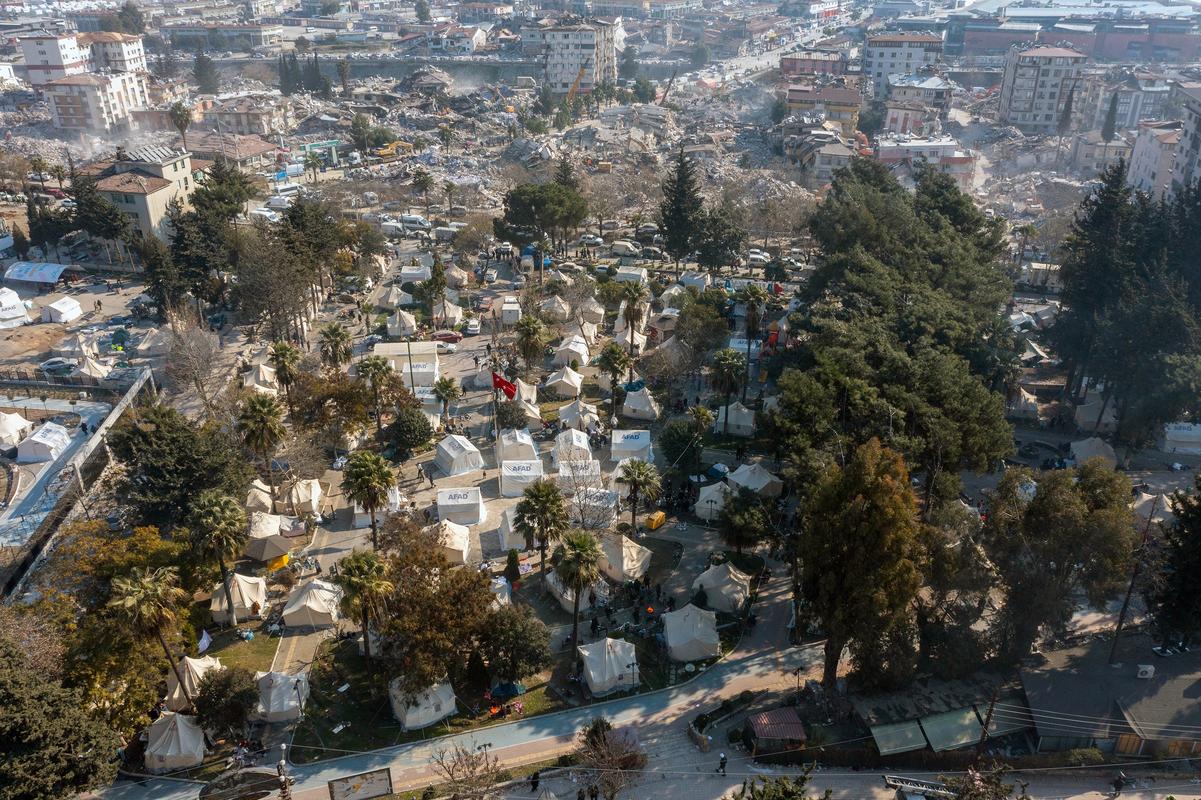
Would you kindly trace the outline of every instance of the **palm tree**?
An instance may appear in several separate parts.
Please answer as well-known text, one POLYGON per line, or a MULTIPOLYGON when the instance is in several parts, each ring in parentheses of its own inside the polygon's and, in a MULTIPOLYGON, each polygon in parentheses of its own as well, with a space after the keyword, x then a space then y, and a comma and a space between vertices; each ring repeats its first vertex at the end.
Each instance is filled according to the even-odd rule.
POLYGON ((462 396, 462 391, 457 381, 453 378, 447 376, 438 379, 434 384, 432 388, 434 397, 441 401, 442 405, 442 414, 444 420, 449 418, 449 404, 462 396))
POLYGON ((629 497, 631 513, 631 525, 637 530, 636 518, 639 499, 643 499, 651 502, 657 500, 661 492, 661 478, 657 469, 650 463, 636 459, 632 459, 621 466, 621 480, 626 483, 629 489, 629 497))
POLYGON ((290 413, 292 410, 292 402, 291 389, 300 372, 298 368, 301 356, 299 349, 285 341, 275 341, 271 346, 267 356, 269 364, 275 371, 276 380, 284 389, 286 399, 290 413))
POLYGON ((611 383, 611 425, 617 418, 617 385, 620 376, 628 370, 632 369, 633 360, 628 352, 615 342, 609 342, 602 350, 599 355, 597 364, 601 371, 609 375, 611 383))
POLYGON ((268 478, 273 503, 276 496, 276 491, 271 461, 271 453, 287 434, 283 422, 283 410, 275 398, 265 394, 254 394, 243 403, 237 422, 237 429, 247 447, 262 459, 268 478))
POLYGON ((342 89, 342 93, 344 97, 351 97, 350 84, 350 64, 348 58, 343 58, 338 61, 336 66, 337 72, 342 89))
POLYGON ((565 500, 558 486, 552 481, 543 479, 537 481, 526 488, 516 508, 514 529, 524 537, 527 551, 537 542, 540 554, 540 571, 545 581, 545 560, 549 545, 560 538, 567 529, 569 522, 565 500))
POLYGON ((190 516, 191 544, 199 558, 216 560, 221 576, 231 627, 238 624, 231 589, 231 577, 226 562, 236 559, 242 552, 248 539, 247 516, 244 508, 236 499, 215 489, 210 489, 201 493, 193 504, 190 516))
POLYGON ((1019 227, 1016 232, 1020 235, 1020 246, 1017 255, 1017 259, 1019 267, 1024 258, 1027 246, 1030 238, 1038 235, 1038 228, 1030 222, 1019 227))
POLYGON ((305 154, 303 162, 303 166, 306 171, 311 172, 313 183, 317 182, 319 171, 323 164, 322 158, 316 152, 310 151, 305 154))
POLYGON ((447 203, 447 210, 449 211, 450 207, 454 205, 454 197, 458 187, 451 181, 446 181, 443 186, 443 190, 445 194, 447 203))
POLYGON ((148 638, 157 638, 188 704, 193 702, 180 673, 176 661, 167 644, 165 633, 176 621, 179 607, 187 595, 178 585, 178 573, 175 567, 134 567, 129 574, 113 578, 111 582, 112 592, 107 607, 138 636, 148 638))
POLYGON ((368 383, 372 391, 377 423, 377 434, 382 433, 382 411, 379 393, 393 371, 391 364, 385 357, 372 355, 365 358, 358 364, 358 375, 368 383))
POLYGON ((555 571, 563 585, 573 593, 573 629, 572 638, 573 650, 578 644, 579 609, 581 595, 601 578, 600 563, 602 552, 598 541, 592 534, 581 530, 573 530, 565 534, 552 559, 555 571))
POLYGON ((423 196, 426 212, 428 215, 429 205, 429 192, 433 187, 435 182, 433 176, 426 170, 420 167, 415 169, 412 175, 411 182, 412 188, 423 196))
POLYGON ((352 356, 352 339, 350 334, 336 322, 331 322, 321 328, 319 335, 320 339, 320 352, 322 361, 331 367, 337 369, 349 362, 352 356))
POLYGON ((48 174, 56 180, 58 184, 58 187, 61 191, 64 187, 64 181, 68 174, 66 169, 60 164, 57 163, 49 167, 48 174))
POLYGON ((172 105, 168 111, 169 119, 172 125, 180 133, 184 152, 188 151, 188 146, 186 137, 186 133, 193 120, 193 109, 182 102, 177 102, 172 105))
POLYGON ((41 185, 42 192, 45 193, 45 178, 47 167, 47 162, 41 156, 33 156, 30 160, 30 167, 32 171, 38 175, 38 180, 41 185))
POLYGON ((712 375, 711 380, 713 387, 725 396, 726 415, 723 432, 728 435, 729 417, 729 405, 733 394, 737 392, 743 379, 745 370, 745 361, 742 355, 730 348, 725 348, 716 353, 711 364, 712 375))
POLYGON ((393 589, 392 583, 386 579, 386 566, 377 553, 364 551, 356 551, 341 561, 334 581, 344 590, 341 602, 343 615, 360 618, 362 627, 365 660, 371 672, 372 657, 369 626, 372 613, 381 607, 386 597, 393 589))
POLYGON ((438 135, 440 140, 449 154, 450 149, 455 137, 454 131, 448 125, 441 125, 438 130, 438 135))
POLYGON ((385 459, 377 453, 359 450, 350 455, 344 468, 341 488, 351 502, 357 504, 369 513, 371 522, 372 547, 378 549, 378 536, 377 511, 387 503, 388 492, 396 483, 396 474, 385 459))
POLYGON ((641 324, 643 320, 643 304, 646 294, 646 288, 639 282, 628 282, 623 284, 621 292, 621 297, 625 304, 623 312, 623 317, 628 329, 629 348, 630 356, 634 356, 634 338, 633 333, 641 324))
POLYGON ((696 451, 696 471, 699 475, 702 462, 704 434, 711 429, 715 420, 712 412, 707 406, 695 405, 688 409, 688 415, 691 420, 697 444, 696 451))
POLYGON ((542 359, 545 336, 544 324, 536 317, 532 315, 524 315, 515 325, 517 340, 517 347, 526 365, 527 372, 531 369, 534 361, 542 359))
POLYGON ((768 296, 766 290, 758 284, 749 284, 744 288, 742 293, 746 309, 746 335, 747 341, 746 364, 746 371, 742 391, 742 402, 746 403, 746 395, 749 385, 749 363, 752 343, 759 336, 764 310, 768 296))

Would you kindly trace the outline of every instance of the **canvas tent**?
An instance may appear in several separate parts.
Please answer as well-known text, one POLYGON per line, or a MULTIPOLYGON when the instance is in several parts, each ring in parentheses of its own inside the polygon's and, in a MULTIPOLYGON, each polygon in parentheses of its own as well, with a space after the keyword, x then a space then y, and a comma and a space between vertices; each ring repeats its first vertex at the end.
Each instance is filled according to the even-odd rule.
POLYGON ((577 398, 574 402, 559 408, 559 419, 566 426, 580 430, 585 431, 598 427, 600 422, 597 406, 585 402, 581 399, 577 398))
POLYGON ((599 563, 601 570, 613 581, 619 583, 641 578, 649 568, 652 554, 650 550, 642 546, 625 536, 615 533, 601 535, 602 558, 599 563))
POLYGON ((255 679, 259 689, 259 701, 256 709, 252 714, 252 719, 265 722, 282 722, 293 721, 299 718, 309 695, 309 687, 307 673, 291 675, 280 672, 256 672, 255 679))
POLYGON ((557 467, 564 462, 573 461, 592 461, 592 453, 587 434, 572 427, 561 432, 556 438, 555 444, 551 452, 553 464, 557 467))
POLYGON ((45 422, 30 435, 17 444, 17 463, 41 463, 55 460, 66 450, 70 443, 70 436, 66 428, 53 422, 45 422))
POLYGON ((147 742, 144 753, 144 764, 147 771, 155 774, 197 766, 203 762, 206 752, 204 732, 194 717, 167 711, 160 715, 147 729, 147 742))
POLYGON ((137 342, 136 349, 138 357, 150 357, 165 356, 169 354, 173 341, 172 336, 168 331, 158 328, 152 330, 137 342))
POLYGON ((498 527, 499 545, 501 549, 506 552, 510 549, 525 550, 525 542, 523 536, 516 531, 516 506, 511 506, 502 513, 498 527))
POLYGON ((615 462, 624 459, 637 459, 649 463, 653 462, 653 455, 650 430, 613 430, 611 437, 611 457, 615 462))
POLYGON ((783 484, 781 480, 757 463, 744 464, 725 478, 733 489, 747 488, 762 496, 769 497, 777 497, 783 492, 783 484))
POLYGON ((548 391, 553 393, 561 398, 577 397, 581 390, 583 379, 580 374, 567 365, 548 376, 543 386, 548 391))
POLYGON ((585 323, 595 324, 600 324, 605 319, 605 310, 603 305, 594 297, 589 297, 581 303, 579 310, 580 316, 585 323))
POLYGON ((466 565, 470 548, 470 531, 466 526, 447 520, 441 520, 427 528, 435 531, 444 555, 451 564, 466 565))
POLYGON ((660 413, 660 408, 648 389, 644 388, 626 394, 621 411, 622 415, 634 419, 649 421, 657 420, 660 413))
POLYGON ((1091 438, 1071 443, 1070 448, 1072 459, 1079 465, 1093 458, 1100 458, 1110 467, 1115 467, 1117 462, 1115 452, 1111 446, 1098 437, 1091 438))
POLYGON ((734 613, 738 612, 750 594, 750 577, 740 571, 727 561, 723 564, 711 566, 697 577, 692 584, 693 591, 704 588, 708 607, 713 610, 734 613))
POLYGON ((502 464, 507 461, 530 461, 539 459, 538 449, 530 433, 526 430, 506 429, 501 431, 496 447, 496 459, 498 464, 502 464))
POLYGON ((30 321, 26 306, 17 293, 9 288, 0 287, 0 329, 10 329, 26 324, 30 321))
POLYGON ((703 610, 689 603, 679 610, 662 615, 664 636, 669 656, 673 661, 688 662, 714 658, 720 655, 720 641, 716 626, 716 615, 711 611, 703 610))
POLYGON ((556 322, 565 322, 569 319, 571 312, 571 307, 569 303, 558 296, 553 295, 544 300, 540 305, 540 310, 543 315, 549 319, 556 322))
POLYGON ((1140 491, 1131 504, 1131 508, 1138 519, 1138 523, 1144 525, 1149 517, 1153 523, 1171 524, 1175 518, 1174 510, 1171 495, 1165 494, 1158 495, 1140 491))
POLYGON ((582 336, 572 336, 565 339, 556 349, 552 361, 555 366, 570 365, 574 360, 579 365, 587 364, 590 356, 588 344, 582 336))
POLYGON ((15 447, 32 427, 31 423, 18 413, 10 413, 0 412, 0 445, 7 447, 15 447))
POLYGON ((292 522, 290 518, 286 518, 282 515, 274 514, 263 511, 254 511, 249 513, 248 525, 250 539, 264 538, 282 534, 292 529, 292 522))
POLYGON ((481 469, 483 465, 483 460, 479 450, 465 437, 455 434, 451 434, 442 439, 436 447, 435 462, 440 469, 448 476, 462 475, 481 469))
POLYGON ((399 309, 387 318, 387 331, 389 336, 394 337, 402 337, 415 335, 417 331, 417 323, 414 315, 406 311, 399 309))
POLYGON ((577 649, 584 666, 583 672, 585 680, 592 695, 598 697, 604 696, 613 692, 632 689, 638 686, 640 681, 635 645, 627 640, 606 638, 593 643, 579 646, 577 649))
POLYGON ((596 344, 598 332, 597 325, 589 322, 577 322, 569 326, 567 331, 569 336, 578 337, 582 338, 590 348, 596 344))
POLYGON ((75 367, 70 374, 73 376, 85 376, 95 378, 99 380, 106 378, 111 371, 111 368, 101 363, 90 356, 84 356, 75 367))
POLYGON ((444 276, 449 287, 459 288, 467 284, 468 278, 468 273, 457 265, 453 264, 444 270, 444 276))
POLYGON ((251 512, 256 511, 271 512, 273 509, 270 492, 270 487, 260 479, 255 478, 247 495, 246 506, 247 511, 251 512))
POLYGON ((596 529, 607 528, 615 522, 620 506, 620 498, 617 493, 597 487, 588 486, 577 489, 569 498, 569 517, 574 524, 587 529, 596 529))
POLYGON ((398 677, 389 682, 389 697, 393 713, 404 731, 420 730, 436 723, 454 714, 456 710, 456 698, 450 683, 440 683, 415 694, 406 694, 401 687, 402 679, 398 677))
POLYGON ((635 355, 642 353, 646 347, 647 339, 646 335, 636 330, 632 331, 627 328, 623 328, 622 330, 616 333, 614 341, 624 349, 635 355))
POLYGON ((279 389, 274 369, 265 364, 258 364, 249 371, 243 378, 242 382, 243 386, 253 392, 273 396, 277 395, 279 389))
POLYGON ((43 307, 41 316, 43 322, 58 323, 68 323, 80 318, 83 314, 82 308, 77 300, 71 297, 63 297, 43 307))
POLYGON ((322 627, 335 624, 340 615, 339 606, 342 596, 341 589, 335 584, 318 579, 314 579, 294 590, 283 610, 282 617, 284 624, 289 627, 322 627))
MULTIPOLYGON (((573 611, 575 593, 564 584, 555 571, 551 570, 546 574, 546 581, 547 587, 563 609, 569 613, 573 611)), ((599 604, 609 597, 609 586, 603 579, 596 582, 582 593, 580 601, 580 609, 587 609, 590 604, 590 597, 594 593, 599 604)))
POLYGON ((735 401, 728 406, 719 409, 713 428, 714 433, 731 435, 745 438, 753 436, 755 429, 755 415, 753 411, 745 407, 739 402, 735 401), (727 416, 729 421, 727 426, 727 416))
POLYGON ((524 382, 521 378, 516 378, 513 383, 516 387, 516 398, 531 404, 537 404, 538 400, 537 393, 537 386, 524 382))
POLYGON ((437 491, 437 507, 440 520, 465 526, 480 524, 486 516, 486 511, 480 489, 476 487, 458 487, 460 488, 441 489, 437 491))
POLYGON ((1039 410, 1036 396, 1019 386, 1017 397, 1011 402, 1009 412, 1011 416, 1024 419, 1039 419, 1039 410))
POLYGON ((310 514, 315 516, 319 515, 325 492, 319 480, 315 479, 303 479, 295 481, 289 485, 280 489, 280 504, 293 514, 300 515, 310 514))
POLYGON ((381 297, 378 304, 385 309, 398 310, 400 307, 414 304, 414 298, 408 293, 404 291, 398 286, 392 286, 387 289, 381 297))
MULTIPOLYGON (((230 576, 229 587, 233 602, 235 615, 239 622, 256 616, 261 618, 268 608, 266 581, 263 577, 256 577, 235 573, 230 576)), ((213 588, 210 610, 214 622, 224 624, 230 621, 227 599, 223 584, 219 583, 213 588)))
MULTIPOLYGON (((614 332, 615 336, 626 330, 628 326, 625 316, 627 305, 627 301, 623 300, 619 305, 616 313, 616 317, 614 325, 614 332)), ((636 331, 641 331, 644 327, 649 315, 650 304, 644 301, 639 304, 640 315, 638 324, 634 326, 636 331)))
POLYGON ((677 337, 673 336, 665 341, 649 352, 648 356, 655 356, 662 359, 668 365, 676 367, 684 363, 690 356, 689 347, 677 337))
POLYGON ((436 326, 443 327, 452 327, 459 324, 463 318, 464 310, 459 306, 447 299, 445 299, 433 307, 431 317, 436 326))
POLYGON ((701 487, 698 493, 697 500, 693 507, 697 516, 706 521, 712 521, 718 518, 726 502, 736 491, 723 481, 710 485, 701 487))
POLYGON ((432 271, 431 266, 420 264, 415 265, 410 264, 402 266, 399 277, 400 284, 411 282, 422 282, 428 280, 432 277, 432 271))
POLYGON ((680 284, 676 283, 669 286, 664 290, 658 298, 662 304, 664 308, 675 308, 678 300, 687 296, 686 288, 680 284))
POLYGON ((520 497, 526 488, 542 478, 544 474, 542 460, 511 460, 503 462, 500 467, 500 492, 503 497, 520 497))
POLYGON ((82 334, 78 333, 66 338, 51 348, 52 354, 57 357, 82 359, 87 356, 98 357, 98 351, 93 341, 82 334))
POLYGON ((544 426, 538 406, 522 399, 518 396, 514 401, 521 410, 523 414, 527 426, 533 426, 540 429, 544 426))
POLYGON ((181 711, 189 706, 188 696, 195 698, 202 678, 210 671, 222 669, 222 664, 217 658, 210 656, 196 658, 184 657, 177 663, 177 668, 167 672, 167 692, 165 703, 168 710, 181 711), (179 688, 181 680, 183 689, 179 688), (175 676, 178 670, 179 676, 175 676))

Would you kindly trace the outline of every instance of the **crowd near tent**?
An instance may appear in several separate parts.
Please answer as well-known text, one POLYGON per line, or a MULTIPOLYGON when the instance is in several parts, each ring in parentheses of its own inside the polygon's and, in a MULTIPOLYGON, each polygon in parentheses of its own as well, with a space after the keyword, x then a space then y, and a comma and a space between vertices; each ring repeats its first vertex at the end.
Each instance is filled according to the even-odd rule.
POLYGON ((635 419, 649 421, 658 419, 660 412, 660 407, 646 387, 626 394, 622 408, 621 415, 635 419))
MULTIPOLYGON (((564 584, 555 571, 551 570, 546 574, 546 583, 549 590, 566 612, 573 612, 575 593, 564 584)), ((588 609, 591 604, 591 596, 595 594, 599 606, 609 597, 609 586, 603 579, 598 581, 583 591, 580 601, 580 609, 588 609)))
POLYGON ((18 413, 10 413, 0 412, 0 445, 7 447, 15 447, 32 427, 31 423, 18 413))
POLYGON ((415 694, 406 694, 401 687, 402 679, 398 677, 389 682, 389 696, 393 714, 404 731, 419 730, 430 726, 454 714, 456 710, 456 699, 453 689, 449 683, 440 683, 415 694))
POLYGON ((404 310, 398 310, 387 318, 387 331, 389 336, 394 337, 403 337, 415 335, 417 331, 417 322, 414 315, 404 310))
POLYGON ((206 752, 204 732, 194 717, 168 711, 161 714, 147 729, 147 742, 144 753, 144 763, 148 772, 156 774, 197 766, 203 762, 206 752))
POLYGON ((590 356, 588 344, 582 336, 572 336, 567 338, 556 348, 552 362, 555 366, 570 365, 574 360, 578 364, 586 364, 590 356))
POLYGON ((339 606, 342 595, 341 589, 335 584, 318 579, 314 579, 300 586, 293 592, 285 606, 282 615, 284 624, 289 627, 322 627, 335 624, 339 617, 339 606))
POLYGON ((587 434, 577 429, 570 428, 561 432, 556 438, 555 444, 551 452, 553 464, 558 468, 563 462, 574 461, 592 461, 592 452, 587 434))
POLYGON ((526 461, 537 460, 539 456, 538 449, 531 435, 526 430, 506 429, 501 431, 496 447, 496 462, 502 464, 507 461, 526 461))
POLYGON ((516 531, 516 506, 511 506, 502 513, 498 529, 500 548, 506 552, 510 549, 525 550, 525 541, 523 536, 516 531))
POLYGON ((543 315, 549 319, 556 322, 564 322, 569 319, 571 312, 571 307, 568 302, 557 296, 552 295, 540 304, 540 309, 543 315))
POLYGON ((720 655, 720 641, 716 626, 716 617, 714 612, 700 609, 691 603, 676 611, 667 613, 662 616, 664 636, 670 659, 680 662, 688 662, 714 658, 720 655))
POLYGON ((441 546, 443 554, 451 564, 466 565, 470 548, 470 531, 466 526, 445 519, 431 525, 426 530, 433 529, 441 546))
POLYGON ((625 459, 637 459, 649 463, 653 462, 653 455, 650 430, 613 430, 611 436, 611 460, 618 461, 625 459))
POLYGON ((631 690, 639 685, 640 679, 635 646, 632 642, 607 637, 590 644, 582 645, 577 648, 582 661, 585 680, 592 695, 598 697, 618 691, 631 690))
POLYGON ((69 323, 83 316, 82 307, 76 299, 71 297, 63 297, 43 307, 41 315, 43 322, 60 323, 69 323))
POLYGON ((1117 461, 1115 451, 1110 445, 1098 437, 1091 438, 1071 443, 1070 450, 1072 459, 1079 465, 1093 458, 1100 458, 1110 467, 1116 466, 1117 461))
POLYGON ((16 292, 7 288, 0 288, 0 329, 10 329, 26 324, 30 321, 27 309, 24 303, 16 292))
POLYGON ((256 709, 252 716, 253 720, 272 723, 293 721, 299 718, 309 695, 309 687, 307 674, 290 675, 280 672, 256 672, 255 679, 259 689, 259 701, 256 709))
POLYGON ((727 501, 736 492, 723 482, 719 482, 711 485, 701 487, 694 505, 694 510, 697 516, 706 521, 712 521, 718 518, 727 501))
POLYGON ((464 313, 463 308, 446 299, 445 299, 433 307, 431 317, 435 324, 440 327, 452 327, 457 325, 462 321, 464 313))
POLYGON ((583 379, 580 374, 567 365, 548 376, 544 385, 545 389, 561 398, 577 397, 581 391, 583 379))
POLYGON ((598 427, 600 422, 598 411, 596 406, 585 402, 581 399, 577 398, 574 402, 559 408, 559 420, 568 427, 584 431, 598 427))
POLYGON ((70 443, 70 435, 65 427, 52 422, 45 422, 30 435, 17 444, 17 463, 42 463, 56 460, 68 447, 70 443))
POLYGON ((583 487, 603 488, 601 468, 599 461, 590 459, 566 460, 557 463, 558 473, 556 477, 556 483, 563 491, 570 492, 583 487))
MULTIPOLYGON (((268 608, 266 580, 262 577, 251 576, 235 573, 230 576, 229 587, 233 602, 235 615, 240 622, 253 616, 261 618, 268 608)), ((214 623, 223 624, 231 621, 228 609, 228 603, 223 584, 218 583, 212 591, 210 610, 214 623)))
POLYGON ((101 363, 90 356, 84 356, 75 367, 70 374, 73 376, 85 376, 95 378, 99 380, 106 378, 111 371, 111 368, 101 363))
POLYGON ((620 507, 620 498, 618 494, 598 487, 586 486, 573 492, 569 500, 569 516, 573 522, 583 528, 593 529, 606 528, 615 523, 620 507))
POLYGON ((604 574, 614 581, 620 583, 641 578, 649 568, 652 555, 651 551, 625 536, 615 533, 601 535, 602 556, 599 565, 604 574))
POLYGON ((448 476, 462 475, 481 469, 483 465, 483 460, 479 450, 465 437, 455 434, 451 434, 442 439, 436 447, 435 462, 440 469, 448 476))
POLYGON ((783 492, 783 482, 777 477, 757 463, 752 464, 744 464, 725 478, 733 489, 747 488, 764 497, 777 497, 783 492))
POLYGON ((520 497, 526 488, 543 477, 543 462, 539 460, 511 460, 501 463, 500 470, 500 492, 503 497, 520 497))
POLYGON ((465 526, 481 524, 486 516, 486 511, 481 491, 478 487, 460 487, 437 490, 437 507, 440 520, 465 526))
POLYGON ((728 433, 729 435, 741 437, 750 437, 754 435, 755 427, 755 415, 753 411, 747 408, 740 403, 736 401, 727 406, 719 409, 716 420, 713 426, 713 432, 721 434, 728 433), (727 426, 727 417, 730 419, 727 426))
POLYGON ((516 388, 516 398, 528 403, 536 405, 538 401, 537 392, 537 386, 524 382, 521 378, 517 378, 513 381, 516 388))
POLYGON ((599 324, 603 322, 605 317, 605 307, 594 297, 589 297, 583 301, 579 308, 580 315, 583 321, 590 324, 599 324))
POLYGON ((737 614, 750 594, 750 577, 740 571, 730 563, 726 563, 711 566, 697 577, 692 584, 693 591, 704 588, 708 607, 713 610, 737 614))
POLYGON ((168 709, 174 711, 182 711, 190 705, 188 697, 196 698, 201 680, 210 671, 223 669, 222 664, 217 658, 210 656, 197 658, 183 657, 174 669, 167 673, 167 695, 164 703, 168 709))
POLYGON ((291 513, 298 515, 319 515, 325 492, 319 480, 315 479, 299 479, 288 485, 280 488, 279 495, 281 504, 285 506, 291 513))
POLYGON ((271 499, 270 486, 260 479, 256 478, 252 483, 247 496, 246 505, 247 512, 261 511, 270 513, 273 509, 273 504, 271 499))
POLYGON ((512 588, 507 579, 503 576, 496 576, 491 579, 490 584, 490 590, 493 595, 493 608, 511 604, 512 600, 512 588))

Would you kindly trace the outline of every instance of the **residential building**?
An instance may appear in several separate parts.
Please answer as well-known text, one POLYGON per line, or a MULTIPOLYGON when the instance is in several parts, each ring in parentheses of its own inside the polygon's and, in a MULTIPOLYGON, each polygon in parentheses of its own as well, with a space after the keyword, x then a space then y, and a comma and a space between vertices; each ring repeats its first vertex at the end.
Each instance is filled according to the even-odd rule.
POLYGON ((1130 160, 1133 145, 1119 132, 1111 142, 1104 142, 1100 131, 1090 131, 1077 134, 1074 138, 1069 161, 1078 173, 1090 178, 1109 166, 1115 164, 1120 160, 1130 160))
POLYGON ((1118 97, 1115 118, 1115 127, 1120 130, 1133 130, 1143 121, 1155 121, 1163 118, 1172 85, 1166 76, 1148 72, 1125 69, 1105 74, 1086 76, 1082 82, 1082 90, 1078 90, 1074 112, 1078 109, 1076 117, 1077 129, 1084 131, 1102 128, 1114 94, 1118 97))
POLYGON ((1129 185, 1136 190, 1146 193, 1156 200, 1163 199, 1170 191, 1171 174, 1183 127, 1181 121, 1140 122, 1129 163, 1127 180, 1129 185))
POLYGON ((683 17, 694 11, 703 7, 703 0, 648 0, 647 4, 649 17, 653 19, 674 19, 683 17))
POLYGON ((300 16, 305 17, 334 17, 349 13, 351 9, 351 3, 347 0, 300 0, 300 16), (330 13, 326 13, 331 6, 334 10, 330 13))
POLYGON ((26 78, 29 84, 35 88, 39 88, 52 81, 65 77, 83 74, 89 71, 88 66, 90 55, 86 47, 81 46, 76 35, 72 33, 39 33, 20 38, 20 42, 26 68, 26 78))
POLYGON ((276 135, 290 133, 296 126, 292 103, 288 98, 277 94, 259 93, 218 99, 204 113, 204 125, 221 132, 245 135, 276 135))
POLYGON ((242 40, 250 47, 259 47, 279 44, 283 38, 283 28, 277 24, 200 23, 189 24, 166 25, 161 30, 163 35, 169 37, 173 45, 184 48, 209 47, 212 37, 219 33, 229 41, 242 40))
POLYGON ((1006 58, 999 101, 999 118, 1002 124, 1014 125, 1027 134, 1049 134, 1056 131, 1066 99, 1080 84, 1082 66, 1087 58, 1081 53, 1068 48, 1036 46, 1025 50, 1012 49, 1006 58))
POLYGON ((937 135, 941 129, 940 118, 937 110, 919 102, 904 100, 890 100, 884 101, 885 113, 883 131, 896 134, 911 134, 917 136, 937 135))
POLYGON ((588 94, 600 83, 616 81, 617 72, 615 39, 616 25, 598 20, 581 23, 543 26, 523 32, 523 40, 528 33, 538 58, 542 59, 544 83, 556 94, 567 94, 579 79, 577 92, 588 94))
POLYGON ((875 146, 875 158, 883 164, 912 166, 922 163, 950 176, 964 192, 970 191, 975 177, 975 154, 961 147, 958 141, 950 136, 920 137, 887 135, 877 138, 875 146))
POLYGON ((877 99, 883 99, 887 91, 887 77, 892 74, 905 74, 916 73, 941 61, 943 49, 942 36, 932 33, 891 32, 868 36, 864 45, 862 74, 871 81, 873 96, 877 99))
POLYGON ((98 165, 96 188, 130 219, 135 229, 148 236, 153 235, 165 240, 169 236, 168 208, 172 201, 178 201, 187 209, 189 198, 211 162, 194 161, 188 153, 164 147, 155 146, 138 149, 126 154, 124 158, 98 165))
POLYGON ((862 97, 858 90, 847 86, 828 86, 820 87, 809 84, 795 84, 788 87, 786 100, 789 112, 805 114, 817 112, 823 113, 826 119, 839 125, 844 136, 849 137, 856 133, 862 97))
POLYGON ((1174 194, 1188 187, 1194 186, 1201 177, 1201 83, 1185 82, 1173 86, 1170 104, 1180 114, 1182 123, 1180 139, 1173 165, 1169 194, 1174 194))
POLYGON ((514 6, 509 3, 469 2, 460 4, 457 8, 457 13, 459 21, 464 24, 471 24, 494 21, 511 17, 514 13, 514 6))
POLYGON ((133 126, 133 112, 148 105, 145 76, 141 73, 84 73, 58 78, 42 85, 42 90, 47 100, 55 128, 103 133, 127 130, 133 126))
POLYGON ((245 11, 246 18, 249 20, 257 20, 262 17, 273 15, 278 11, 276 0, 242 0, 242 5, 245 11))
MULTIPOLYGON (((187 139, 188 149, 192 156, 214 162, 219 158, 229 161, 246 171, 257 172, 276 164, 277 145, 260 137, 226 133, 219 133, 194 130, 189 132, 187 139)), ((182 139, 177 139, 181 149, 182 151, 182 139)))
POLYGON ((836 17, 841 11, 839 0, 791 0, 785 4, 785 12, 790 16, 795 16, 808 20, 821 20, 836 17))
POLYGON ((954 84, 942 76, 933 74, 893 74, 888 76, 887 91, 886 96, 889 101, 919 103, 935 110, 940 119, 946 120, 951 106, 954 84))
POLYGON ((430 49, 451 53, 472 53, 487 43, 487 34, 483 28, 475 26, 455 26, 430 38, 430 49))
POLYGON ((847 51, 827 50, 804 50, 797 53, 781 56, 780 61, 780 72, 783 77, 790 78, 823 74, 836 75, 844 75, 848 72, 849 64, 849 59, 847 51))
POLYGON ((90 70, 96 72, 106 71, 117 72, 146 72, 148 67, 141 36, 112 32, 81 33, 77 37, 81 48, 86 47, 90 55, 90 70))

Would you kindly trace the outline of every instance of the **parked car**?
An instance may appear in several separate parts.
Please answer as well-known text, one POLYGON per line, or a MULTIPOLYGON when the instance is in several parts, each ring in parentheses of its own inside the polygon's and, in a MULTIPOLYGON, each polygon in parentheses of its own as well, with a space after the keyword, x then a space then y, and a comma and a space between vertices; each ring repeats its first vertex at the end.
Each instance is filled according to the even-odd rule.
POLYGON ((594 234, 585 234, 580 237, 579 241, 581 245, 592 247, 597 246, 602 246, 604 242, 603 238, 594 234))
POLYGON ((441 330, 435 332, 431 337, 432 340, 445 343, 457 343, 463 340, 463 334, 457 331, 451 330, 441 330))
POLYGON ((457 344, 452 342, 438 341, 436 350, 440 354, 451 354, 457 352, 457 344))
POLYGON ((464 327, 464 332, 468 335, 478 335, 481 330, 481 321, 477 318, 473 318, 468 320, 464 327))
POLYGON ((40 363, 39 367, 44 373, 52 375, 63 375, 69 372, 76 366, 77 362, 75 359, 59 357, 54 357, 40 363))
POLYGON ((498 273, 496 269, 488 269, 484 272, 483 279, 484 283, 492 283, 496 281, 498 276, 498 273))

